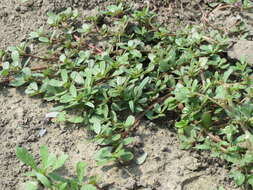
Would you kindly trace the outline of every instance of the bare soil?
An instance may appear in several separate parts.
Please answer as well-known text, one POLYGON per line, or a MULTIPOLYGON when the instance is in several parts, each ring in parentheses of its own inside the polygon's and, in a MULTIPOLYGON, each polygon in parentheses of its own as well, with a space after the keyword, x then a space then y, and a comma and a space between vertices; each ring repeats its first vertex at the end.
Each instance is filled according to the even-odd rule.
MULTIPOLYGON (((86 161, 89 165, 89 175, 100 175, 102 189, 128 190, 217 190, 221 185, 227 190, 238 190, 231 181, 228 176, 230 168, 223 162, 217 159, 211 159, 208 152, 184 151, 179 148, 180 144, 175 133, 170 130, 166 121, 161 124, 157 124, 149 122, 144 122, 135 135, 135 143, 131 146, 137 156, 137 158, 144 153, 148 154, 146 161, 141 165, 136 164, 134 160, 129 166, 123 166, 109 165, 101 167, 96 166, 94 159, 94 155, 98 147, 87 140, 88 135, 84 128, 79 128, 75 126, 59 126, 45 121, 45 114, 48 113, 52 105, 46 103, 39 99, 27 97, 22 90, 10 88, 0 87, 0 138, 1 142, 0 147, 0 189, 7 190, 23 190, 23 183, 26 179, 22 174, 29 169, 18 161, 15 156, 15 146, 24 146, 38 158, 38 150, 39 146, 44 144, 48 146, 50 150, 59 154, 64 152, 70 156, 69 160, 64 171, 65 176, 70 176, 74 175, 74 167, 76 162, 81 161, 86 161), (40 137, 40 131, 46 128, 46 134, 40 137)), ((94 8, 100 6, 102 7, 114 1, 98 0, 30 0, 26 3, 22 4, 17 0, 1 0, 0 9, 0 48, 4 48, 10 45, 17 44, 24 40, 27 34, 46 24, 46 12, 50 10, 58 12, 70 6, 77 8, 84 14, 94 8)), ((205 1, 173 1, 150 1, 151 7, 159 13, 161 21, 175 24, 180 22, 189 23, 200 23, 206 10, 210 11, 205 1), (203 11, 198 5, 202 5, 203 11)), ((234 12, 226 13, 220 10, 215 13, 211 11, 213 17, 207 18, 215 21, 212 27, 221 27, 221 21, 225 18, 230 18, 229 23, 225 22, 222 26, 226 33, 226 27, 231 27, 231 24, 235 24, 232 18, 244 19, 234 12)), ((136 1, 136 6, 142 6, 142 1, 136 1)))

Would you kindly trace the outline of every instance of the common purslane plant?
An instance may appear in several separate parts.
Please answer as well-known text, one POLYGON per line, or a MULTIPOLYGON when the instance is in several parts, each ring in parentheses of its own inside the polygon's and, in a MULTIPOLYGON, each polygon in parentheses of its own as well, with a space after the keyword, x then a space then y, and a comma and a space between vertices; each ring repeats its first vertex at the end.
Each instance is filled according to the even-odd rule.
POLYGON ((40 95, 46 100, 56 103, 54 111, 59 111, 56 122, 68 122, 82 125, 91 130, 94 135, 93 141, 102 147, 95 155, 99 165, 114 161, 124 163, 132 160, 134 156, 128 148, 128 144, 132 142, 131 134, 136 130, 143 118, 154 120, 162 117, 171 121, 177 130, 182 143, 182 147, 208 150, 212 151, 213 155, 224 159, 230 163, 234 164, 236 169, 232 174, 238 185, 248 184, 253 186, 252 164, 253 160, 252 150, 253 144, 252 128, 253 122, 253 107, 252 100, 253 90, 252 65, 242 61, 232 61, 227 58, 226 51, 228 44, 227 37, 215 30, 205 31, 199 26, 188 26, 183 30, 173 32, 164 25, 156 21, 156 15, 147 8, 137 10, 123 3, 110 6, 99 14, 92 17, 80 18, 78 12, 70 8, 58 14, 48 13, 48 24, 52 27, 48 32, 43 29, 31 33, 27 41, 16 47, 10 47, 0 52, 2 84, 16 87, 25 86, 27 95, 40 95))

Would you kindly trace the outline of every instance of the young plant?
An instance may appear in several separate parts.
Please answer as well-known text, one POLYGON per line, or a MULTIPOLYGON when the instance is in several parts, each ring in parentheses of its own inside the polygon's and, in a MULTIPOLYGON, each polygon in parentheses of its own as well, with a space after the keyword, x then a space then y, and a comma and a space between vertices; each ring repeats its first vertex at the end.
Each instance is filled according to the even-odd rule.
POLYGON ((47 146, 40 146, 40 165, 37 165, 35 160, 31 154, 24 148, 18 146, 16 150, 16 155, 18 159, 28 166, 32 168, 31 172, 26 173, 26 175, 35 179, 36 180, 26 182, 25 187, 26 190, 34 190, 39 189, 40 184, 45 188, 53 190, 96 190, 98 186, 96 181, 94 177, 91 177, 88 183, 84 183, 84 177, 86 173, 87 164, 79 161, 76 165, 77 178, 71 178, 71 179, 63 177, 56 171, 63 167, 68 157, 68 156, 64 154, 57 158, 55 154, 49 152, 47 146))

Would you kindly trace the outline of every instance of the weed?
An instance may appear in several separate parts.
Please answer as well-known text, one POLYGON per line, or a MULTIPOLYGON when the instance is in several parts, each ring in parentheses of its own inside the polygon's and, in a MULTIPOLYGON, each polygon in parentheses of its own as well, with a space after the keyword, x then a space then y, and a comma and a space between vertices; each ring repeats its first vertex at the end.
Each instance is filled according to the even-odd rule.
POLYGON ((57 170, 62 167, 63 167, 68 157, 68 156, 64 154, 57 158, 55 154, 49 152, 47 146, 40 146, 40 156, 41 162, 40 166, 37 165, 35 160, 31 154, 25 149, 18 146, 16 150, 16 155, 18 159, 28 166, 29 166, 34 170, 25 174, 36 179, 35 181, 30 181, 26 182, 25 187, 26 190, 37 190, 40 183, 45 188, 52 190, 96 190, 98 186, 95 175, 89 178, 88 183, 84 184, 84 175, 86 174, 87 164, 79 161, 76 165, 76 169, 77 177, 69 179, 63 177, 57 173, 57 170))
POLYGON ((59 111, 57 121, 81 124, 88 127, 94 134, 93 140, 102 147, 96 154, 97 164, 105 164, 112 161, 121 162, 128 162, 133 158, 133 154, 128 150, 127 146, 133 140, 130 136, 140 123, 141 119, 145 117, 152 120, 166 116, 173 121, 178 132, 183 148, 192 148, 212 151, 213 156, 219 157, 233 164, 237 170, 231 174, 238 185, 249 184, 253 186, 253 157, 252 153, 253 141, 252 130, 253 120, 252 87, 253 83, 252 72, 252 66, 243 61, 231 62, 226 58, 227 37, 215 30, 204 32, 200 26, 188 26, 183 30, 172 32, 166 26, 156 22, 156 15, 147 8, 136 10, 122 3, 110 6, 95 17, 89 17, 80 25, 78 21, 79 16, 78 12, 68 9, 58 14, 49 13, 48 24, 52 27, 51 31, 40 30, 36 32, 32 32, 27 42, 0 52, 3 83, 14 87, 25 86, 27 95, 43 95, 44 100, 56 102, 55 111, 59 111), (36 54, 30 49, 33 45, 38 48, 36 54), (77 115, 69 114, 74 110, 77 115))

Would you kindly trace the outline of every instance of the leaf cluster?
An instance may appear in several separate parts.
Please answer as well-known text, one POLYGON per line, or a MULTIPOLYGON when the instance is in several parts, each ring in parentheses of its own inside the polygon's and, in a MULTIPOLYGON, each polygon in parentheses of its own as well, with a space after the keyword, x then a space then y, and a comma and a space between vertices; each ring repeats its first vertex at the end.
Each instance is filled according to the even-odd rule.
POLYGON ((96 154, 97 164, 105 164, 112 161, 127 162, 134 158, 127 145, 134 140, 129 136, 138 126, 141 119, 145 117, 150 120, 161 118, 171 120, 178 132, 183 148, 193 148, 213 151, 213 156, 220 157, 235 165, 238 170, 233 176, 245 176, 239 180, 238 186, 246 183, 252 185, 253 138, 252 133, 253 118, 252 89, 253 82, 251 65, 242 60, 237 62, 229 60, 226 55, 226 50, 229 44, 226 36, 213 29, 206 31, 200 26, 188 26, 183 30, 173 32, 163 24, 156 21, 156 15, 147 7, 138 10, 126 4, 121 3, 109 7, 96 16, 80 19, 77 12, 70 9, 58 14, 49 13, 48 23, 53 29, 49 31, 40 30, 30 34, 30 39, 19 46, 1 50, 0 55, 2 64, 1 76, 7 80, 12 87, 25 86, 27 95, 41 95, 46 101, 52 101, 56 103, 55 110, 59 111, 57 121, 62 122, 80 124, 90 129, 94 135, 93 141, 102 147, 96 154), (37 54, 30 49, 33 44, 42 49, 37 54), (72 116, 72 111, 78 114, 72 116))
POLYGON ((76 169, 77 177, 75 178, 65 178, 58 174, 57 170, 63 167, 68 157, 68 156, 64 154, 57 158, 55 154, 49 152, 47 147, 43 145, 40 148, 40 154, 41 164, 37 165, 35 160, 31 154, 24 148, 18 146, 16 150, 16 155, 18 159, 28 166, 32 168, 31 172, 26 173, 26 176, 30 176, 36 180, 30 181, 25 182, 25 190, 37 190, 41 184, 45 188, 52 190, 96 190, 97 184, 96 177, 94 176, 89 178, 88 183, 84 183, 84 177, 86 174, 87 164, 79 161, 76 165, 76 169))

